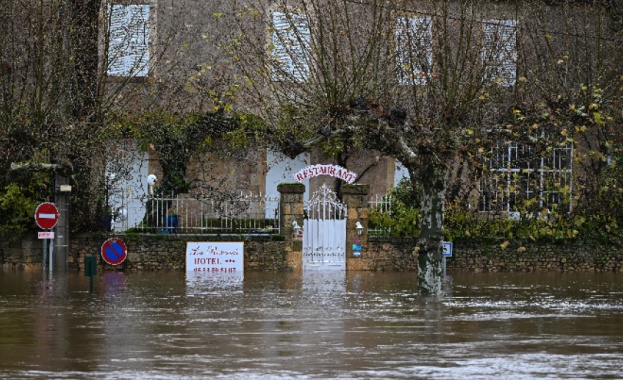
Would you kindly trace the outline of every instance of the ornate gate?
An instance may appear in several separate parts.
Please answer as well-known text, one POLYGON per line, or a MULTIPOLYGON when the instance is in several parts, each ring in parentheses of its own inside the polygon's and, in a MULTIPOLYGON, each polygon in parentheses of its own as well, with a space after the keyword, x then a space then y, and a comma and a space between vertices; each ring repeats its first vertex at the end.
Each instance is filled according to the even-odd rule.
POLYGON ((307 217, 304 221, 303 248, 303 270, 345 270, 346 256, 346 227, 347 207, 338 200, 335 192, 332 191, 324 184, 319 190, 312 195, 309 201, 304 203, 307 217))

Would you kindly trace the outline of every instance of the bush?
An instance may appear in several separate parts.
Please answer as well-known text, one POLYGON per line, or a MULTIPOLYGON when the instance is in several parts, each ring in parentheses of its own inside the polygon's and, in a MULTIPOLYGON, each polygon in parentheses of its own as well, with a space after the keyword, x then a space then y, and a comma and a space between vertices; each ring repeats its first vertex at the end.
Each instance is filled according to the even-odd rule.
MULTIPOLYGON (((618 217, 620 197, 614 197, 608 205, 617 209, 611 214, 604 212, 587 215, 580 213, 571 214, 554 207, 536 212, 527 212, 533 209, 534 200, 527 200, 518 220, 510 219, 506 213, 482 213, 470 210, 459 202, 449 203, 446 206, 444 227, 446 240, 452 241, 458 238, 501 239, 557 240, 584 237, 609 237, 618 233, 618 217)), ((369 227, 383 236, 394 237, 418 237, 421 219, 418 198, 410 184, 401 182, 387 197, 391 200, 391 207, 385 211, 380 208, 369 210, 369 227)))

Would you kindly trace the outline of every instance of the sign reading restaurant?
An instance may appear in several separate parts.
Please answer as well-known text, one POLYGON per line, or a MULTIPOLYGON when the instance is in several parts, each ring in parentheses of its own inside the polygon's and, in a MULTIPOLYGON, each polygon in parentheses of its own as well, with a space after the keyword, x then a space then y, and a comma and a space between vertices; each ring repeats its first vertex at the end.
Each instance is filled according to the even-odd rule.
POLYGON ((356 173, 347 170, 347 169, 340 166, 329 164, 318 164, 314 165, 308 166, 294 174, 294 177, 297 182, 302 182, 307 179, 319 176, 331 176, 342 180, 350 184, 354 182, 357 177, 356 173))

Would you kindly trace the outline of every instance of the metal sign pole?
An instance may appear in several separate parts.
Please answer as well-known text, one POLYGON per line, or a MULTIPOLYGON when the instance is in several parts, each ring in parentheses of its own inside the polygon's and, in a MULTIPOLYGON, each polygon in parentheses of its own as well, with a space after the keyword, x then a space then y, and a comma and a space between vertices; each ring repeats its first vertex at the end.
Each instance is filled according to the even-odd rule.
POLYGON ((46 269, 46 265, 47 251, 48 247, 47 246, 47 239, 42 239, 43 244, 42 257, 42 273, 45 273, 46 269))
POLYGON ((49 268, 50 278, 51 278, 53 271, 53 257, 54 245, 54 241, 52 240, 50 240, 49 247, 49 268))

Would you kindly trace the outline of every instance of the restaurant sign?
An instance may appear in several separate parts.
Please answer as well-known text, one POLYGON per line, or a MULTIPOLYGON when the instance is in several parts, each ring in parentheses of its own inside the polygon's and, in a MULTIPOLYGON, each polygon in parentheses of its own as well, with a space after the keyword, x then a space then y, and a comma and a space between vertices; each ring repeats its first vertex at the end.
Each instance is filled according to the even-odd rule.
POLYGON ((357 179, 357 174, 344 168, 343 167, 331 164, 318 164, 314 165, 308 166, 294 174, 294 177, 297 182, 303 182, 303 181, 314 177, 323 176, 331 176, 342 180, 350 184, 352 184, 357 179))

